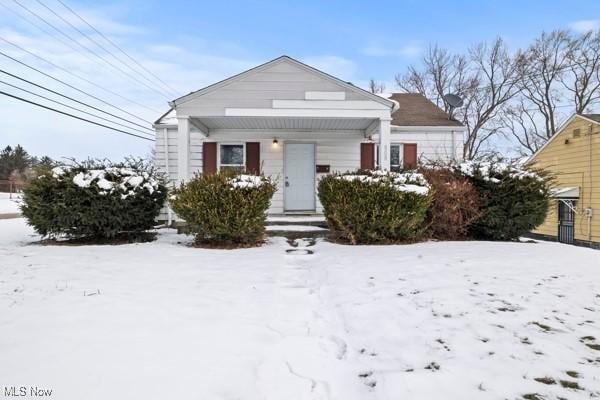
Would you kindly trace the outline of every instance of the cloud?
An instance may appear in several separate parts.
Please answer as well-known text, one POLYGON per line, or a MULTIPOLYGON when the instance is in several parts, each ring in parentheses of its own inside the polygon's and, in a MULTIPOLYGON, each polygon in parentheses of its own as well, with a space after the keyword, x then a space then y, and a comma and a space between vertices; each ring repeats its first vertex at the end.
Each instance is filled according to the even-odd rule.
POLYGON ((410 42, 400 47, 394 46, 385 46, 376 43, 372 43, 363 49, 362 53, 369 56, 378 57, 395 57, 410 58, 415 57, 419 55, 423 52, 423 47, 420 42, 410 42))
POLYGON ((600 20, 596 19, 597 20, 581 20, 570 23, 569 26, 572 29, 577 32, 584 33, 591 31, 600 29, 600 20))
MULTIPOLYGON (((174 89, 176 93, 170 93, 153 77, 144 73, 116 49, 112 48, 98 34, 66 12, 65 16, 83 31, 113 51, 112 55, 95 46, 46 11, 45 17, 80 41, 75 43, 55 33, 51 35, 9 13, 0 13, 0 36, 55 64, 58 68, 8 44, 0 42, 1 51, 145 120, 146 124, 123 112, 5 58, 0 55, 0 68, 52 89, 148 127, 168 108, 167 101, 241 72, 266 61, 254 57, 237 43, 185 36, 165 36, 169 39, 157 39, 154 33, 124 22, 129 11, 122 5, 76 10, 141 64, 174 89), (79 46, 91 47, 104 58, 122 69, 126 75, 79 46), (137 73, 117 61, 112 56, 118 57, 129 64, 137 73), (139 83, 136 79, 162 92, 163 96, 139 83), (96 86, 84 80, 92 81, 96 86)), ((34 155, 48 155, 54 157, 106 157, 118 159, 126 155, 148 155, 151 143, 133 138, 1 96, 0 118, 4 125, 0 146, 21 144, 34 155)), ((303 61, 333 75, 349 81, 356 80, 357 66, 352 60, 332 54, 320 55, 307 55, 303 61)), ((28 85, 22 81, 0 74, 0 79, 107 118, 124 123, 109 116, 28 85)), ((79 113, 0 83, 1 90, 72 113, 79 113)))
MULTIPOLYGON (((0 36, 61 67, 57 68, 7 43, 0 43, 2 51, 53 76, 150 122, 159 117, 168 107, 167 101, 254 66, 260 62, 232 50, 230 45, 225 52, 220 45, 207 40, 197 47, 156 41, 151 34, 136 26, 120 22, 114 15, 120 15, 118 8, 76 10, 102 32, 107 35, 136 60, 177 91, 169 94, 154 77, 142 73, 138 67, 113 48, 114 55, 129 63, 136 73, 84 39, 58 20, 50 20, 78 40, 127 73, 119 71, 64 37, 59 41, 59 35, 52 36, 8 13, 0 13, 0 36), (127 74, 164 93, 164 97, 146 87, 127 74), (93 82, 99 86, 94 86, 75 75, 93 82)), ((149 154, 151 142, 136 139, 21 102, 1 96, 0 119, 4 124, 1 146, 20 143, 34 155, 49 155, 53 157, 108 157, 117 159, 130 154, 143 156, 149 154)), ((0 55, 0 68, 115 114, 150 127, 135 118, 10 60, 0 55)), ((111 117, 36 88, 0 73, 0 79, 107 118, 111 117)), ((76 114, 77 112, 0 83, 0 90, 76 114)), ((109 48, 109 44, 81 22, 77 26, 109 48)), ((168 37, 174 43, 182 43, 178 38, 168 37)), ((76 23, 74 16, 71 22, 76 23)))

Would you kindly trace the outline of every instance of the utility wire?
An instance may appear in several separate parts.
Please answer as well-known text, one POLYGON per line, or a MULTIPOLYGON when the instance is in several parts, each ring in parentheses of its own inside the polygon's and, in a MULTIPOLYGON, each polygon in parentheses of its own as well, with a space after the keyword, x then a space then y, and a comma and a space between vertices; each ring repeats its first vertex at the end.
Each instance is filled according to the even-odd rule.
POLYGON ((126 101, 133 103, 153 112, 159 113, 159 111, 153 109, 133 100, 127 98, 88 79, 67 69, 62 67, 51 61, 30 51, 19 45, 13 42, 2 37, 0 37, 0 40, 5 42, 22 51, 52 66, 91 85, 111 94, 116 96, 126 101))
POLYGON ((151 132, 155 132, 152 129, 145 126, 132 121, 126 119, 101 109, 94 106, 58 92, 48 88, 44 86, 28 80, 6 71, 0 69, 0 73, 2 73, 11 77, 19 80, 49 92, 67 99, 90 108, 108 115, 119 119, 128 123, 145 129, 151 132))
MULTIPOLYGON (((10 59, 24 66, 65 85, 99 101, 146 123, 151 124, 151 123, 143 118, 115 106, 110 103, 84 91, 68 83, 27 64, 1 51, 0 50, 0 55, 10 59)), ((102 89, 134 104, 142 105, 134 101, 128 99, 108 89, 106 89, 94 83, 71 72, 24 49, 20 46, 14 44, 0 37, 0 40, 2 40, 12 44, 30 54, 43 60, 53 66, 85 81, 94 86, 102 89)), ((159 113, 158 111, 150 109, 151 111, 159 113)))
POLYGON ((80 51, 70 43, 66 41, 61 37, 51 32, 42 26, 41 26, 26 16, 13 9, 9 7, 4 3, 0 2, 0 6, 7 10, 21 19, 25 21, 47 35, 55 39, 71 49, 72 50, 81 54, 85 56, 89 61, 96 62, 89 54, 80 52, 80 51))
MULTIPOLYGON (((84 37, 95 44, 113 57, 116 61, 125 65, 135 73, 138 74, 138 72, 134 70, 128 65, 124 63, 113 55, 112 53, 90 36, 88 35, 70 22, 45 4, 40 0, 35 1, 49 11, 84 37)), ((126 76, 161 96, 165 97, 168 101, 171 99, 167 96, 162 92, 140 80, 134 75, 132 75, 106 59, 88 47, 81 45, 87 50, 126 76)))
MULTIPOLYGON (((44 33, 60 42, 74 51, 82 55, 95 64, 98 61, 95 59, 86 52, 82 52, 77 48, 67 41, 60 36, 48 30, 42 26, 33 21, 28 17, 0 2, 0 6, 9 11, 13 14, 20 18, 44 33)), ((40 18, 42 17, 38 17, 36 14, 36 17, 40 18)), ((25 10, 29 11, 28 9, 25 10)))
MULTIPOLYGON (((46 19, 24 5, 18 0, 12 0, 18 5, 56 31, 77 45, 98 58, 130 79, 140 84, 166 98, 169 99, 167 96, 141 81, 136 78, 97 53, 97 52, 81 43, 70 35, 46 20, 46 19)), ((75 29, 80 31, 58 14, 44 4, 40 2, 39 3, 44 7, 66 23, 73 27, 75 29)), ((78 53, 82 54, 79 50, 78 53)))
POLYGON ((11 87, 43 99, 49 101, 53 102, 60 105, 68 108, 82 113, 105 121, 134 131, 140 132, 143 134, 150 135, 146 131, 128 126, 97 115, 59 101, 42 95, 18 86, 2 80, 0 80, 0 83, 11 87))
POLYGON ((178 95, 179 93, 178 91, 169 85, 160 78, 145 67, 131 56, 124 50, 108 37, 101 32, 92 25, 80 15, 62 1, 60 0, 56 0, 61 4, 74 15, 78 18, 99 35, 123 54, 129 59, 145 71, 152 76, 158 81, 163 84, 163 86, 170 90, 173 94, 178 95))
POLYGON ((86 122, 109 129, 118 132, 131 136, 150 141, 154 141, 154 139, 142 136, 103 124, 90 120, 56 109, 32 101, 0 90, 0 94, 40 107, 67 116, 86 122))
POLYGON ((79 14, 77 13, 71 8, 61 0, 57 0, 60 4, 88 26, 106 41, 118 50, 130 60, 153 77, 172 93, 177 96, 179 93, 178 91, 169 85, 145 67, 126 52, 119 46, 108 37, 101 32, 92 25, 79 14))

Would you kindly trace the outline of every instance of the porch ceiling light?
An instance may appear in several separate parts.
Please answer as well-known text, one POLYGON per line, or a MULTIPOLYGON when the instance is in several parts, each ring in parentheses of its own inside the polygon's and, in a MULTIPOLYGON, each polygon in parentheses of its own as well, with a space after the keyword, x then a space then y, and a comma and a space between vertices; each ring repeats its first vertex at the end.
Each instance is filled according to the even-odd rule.
POLYGON ((278 146, 278 142, 279 143, 277 138, 274 138, 272 142, 273 146, 276 147, 278 146))

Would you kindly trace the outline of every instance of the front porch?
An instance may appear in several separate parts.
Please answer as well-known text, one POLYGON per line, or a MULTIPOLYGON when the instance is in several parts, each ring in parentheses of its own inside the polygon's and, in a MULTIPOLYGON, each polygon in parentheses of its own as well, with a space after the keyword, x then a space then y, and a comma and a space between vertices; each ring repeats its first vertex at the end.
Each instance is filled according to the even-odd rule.
POLYGON ((209 173, 224 169, 236 169, 262 173, 275 179, 278 189, 271 202, 269 214, 322 213, 322 208, 318 198, 317 189, 319 177, 328 173, 375 167, 375 160, 380 160, 379 168, 390 169, 390 122, 383 111, 375 110, 356 110, 353 117, 337 115, 341 110, 334 110, 331 117, 317 117, 321 110, 314 110, 319 112, 302 117, 282 116, 221 116, 196 116, 178 117, 177 145, 178 149, 178 180, 182 182, 190 178, 197 172, 209 173), (377 148, 380 152, 379 156, 375 154, 377 148))

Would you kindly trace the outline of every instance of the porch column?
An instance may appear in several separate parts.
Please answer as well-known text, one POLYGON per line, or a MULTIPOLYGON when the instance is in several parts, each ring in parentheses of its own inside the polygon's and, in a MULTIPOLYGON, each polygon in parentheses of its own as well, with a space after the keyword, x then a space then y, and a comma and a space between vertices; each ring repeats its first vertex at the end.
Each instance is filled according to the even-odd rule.
POLYGON ((177 117, 178 123, 178 134, 177 138, 178 152, 178 182, 181 183, 187 181, 189 177, 189 159, 190 125, 189 117, 177 117))
POLYGON ((379 119, 379 164, 378 169, 390 171, 390 152, 391 130, 391 119, 379 119))

